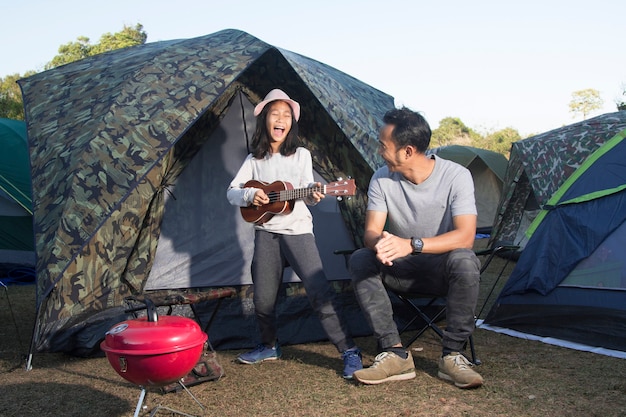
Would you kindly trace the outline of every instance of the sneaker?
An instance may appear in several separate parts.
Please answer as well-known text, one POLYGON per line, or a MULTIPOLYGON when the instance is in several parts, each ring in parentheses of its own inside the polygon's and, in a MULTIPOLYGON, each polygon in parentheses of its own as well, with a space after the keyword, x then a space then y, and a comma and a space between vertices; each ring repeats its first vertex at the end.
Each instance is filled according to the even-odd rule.
POLYGON ((458 352, 453 352, 440 359, 439 366, 438 377, 445 380, 454 382, 455 386, 462 388, 472 388, 481 386, 483 383, 483 377, 472 369, 473 365, 467 358, 458 352))
POLYGON ((403 359, 394 353, 385 351, 376 356, 374 363, 371 367, 357 371, 355 371, 353 375, 355 379, 364 384, 378 384, 390 381, 408 380, 416 377, 415 368, 411 353, 409 351, 407 359, 403 359))
POLYGON ((342 354, 342 357, 344 364, 343 378, 348 379, 352 379, 354 372, 362 369, 362 357, 361 352, 358 348, 354 348, 346 351, 342 354))
POLYGON ((281 356, 281 352, 280 348, 277 343, 274 347, 270 348, 261 343, 253 350, 239 355, 237 359, 240 363, 247 364, 255 364, 270 360, 278 360, 281 356))

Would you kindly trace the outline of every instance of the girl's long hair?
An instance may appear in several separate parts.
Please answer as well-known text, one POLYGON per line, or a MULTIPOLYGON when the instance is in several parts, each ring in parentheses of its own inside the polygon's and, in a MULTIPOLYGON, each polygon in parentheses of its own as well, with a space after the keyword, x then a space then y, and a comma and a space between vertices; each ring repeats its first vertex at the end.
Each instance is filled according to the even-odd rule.
MULTIPOLYGON (((251 146, 251 152, 254 158, 261 159, 270 153, 271 148, 269 135, 267 131, 266 120, 268 109, 271 107, 269 102, 257 117, 255 131, 253 135, 251 146)), ((294 154, 297 148, 298 126, 292 111, 292 123, 291 128, 285 140, 281 144, 279 148, 280 154, 287 156, 294 154)))

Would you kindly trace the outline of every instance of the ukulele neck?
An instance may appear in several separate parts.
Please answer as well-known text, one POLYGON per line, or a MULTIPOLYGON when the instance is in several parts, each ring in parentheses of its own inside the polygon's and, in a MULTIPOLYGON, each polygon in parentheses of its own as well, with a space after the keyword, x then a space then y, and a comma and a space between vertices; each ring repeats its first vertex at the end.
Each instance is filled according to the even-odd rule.
POLYGON ((322 185, 324 186, 319 187, 315 187, 295 189, 285 190, 280 191, 279 201, 287 201, 306 198, 311 195, 315 192, 319 192, 325 194, 326 192, 326 186, 322 185))

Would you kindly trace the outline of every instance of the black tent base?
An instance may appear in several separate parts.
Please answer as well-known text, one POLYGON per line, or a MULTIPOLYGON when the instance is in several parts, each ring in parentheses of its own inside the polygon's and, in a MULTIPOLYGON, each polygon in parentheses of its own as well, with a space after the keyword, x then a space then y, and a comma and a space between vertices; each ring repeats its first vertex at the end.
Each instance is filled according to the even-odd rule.
POLYGON ((626 311, 606 308, 578 306, 539 305, 533 304, 500 304, 492 310, 485 320, 485 324, 509 329, 528 334, 559 339, 585 345, 626 352, 626 311))

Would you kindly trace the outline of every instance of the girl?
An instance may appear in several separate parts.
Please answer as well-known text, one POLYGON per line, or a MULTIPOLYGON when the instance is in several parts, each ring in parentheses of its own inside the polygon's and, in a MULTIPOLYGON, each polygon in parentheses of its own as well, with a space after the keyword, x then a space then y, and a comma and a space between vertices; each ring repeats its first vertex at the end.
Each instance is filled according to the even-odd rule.
MULTIPOLYGON (((296 200, 290 213, 276 214, 263 223, 255 225, 255 246, 251 269, 254 292, 253 300, 261 334, 261 341, 255 349, 237 356, 238 361, 247 365, 280 358, 281 353, 277 338, 275 306, 284 268, 287 263, 301 279, 312 307, 316 312, 329 339, 342 354, 344 365, 343 377, 351 380, 353 372, 362 368, 361 353, 349 335, 333 290, 326 278, 313 233, 312 215, 306 206, 317 204, 324 195, 315 191, 302 200, 296 200)), ((294 188, 321 187, 320 183, 313 183, 312 159, 309 150, 297 146, 298 122, 300 115, 300 105, 280 89, 274 89, 253 109, 258 121, 252 141, 252 151, 246 158, 227 191, 227 198, 232 205, 242 207, 254 205, 260 207, 271 202, 264 189, 245 186, 246 182, 253 180, 269 183, 276 181, 289 182, 294 188)))

